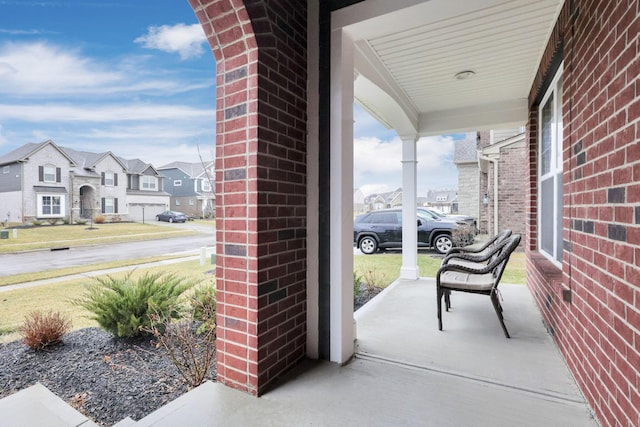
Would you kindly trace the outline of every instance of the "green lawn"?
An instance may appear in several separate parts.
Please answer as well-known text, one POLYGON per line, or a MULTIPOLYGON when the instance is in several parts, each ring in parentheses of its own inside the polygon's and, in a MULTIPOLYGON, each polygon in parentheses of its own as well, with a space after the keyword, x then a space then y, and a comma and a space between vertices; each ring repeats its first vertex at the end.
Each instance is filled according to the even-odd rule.
MULTIPOLYGON (((389 252, 370 255, 360 255, 354 256, 354 271, 365 279, 371 279, 377 283, 368 283, 385 288, 399 277, 402 261, 400 253, 393 253, 389 252)), ((514 253, 511 257, 500 282, 515 284, 526 284, 526 265, 524 253, 514 253)), ((418 258, 418 266, 421 277, 435 277, 441 264, 441 259, 433 257, 428 254, 419 253, 418 258)))
MULTIPOLYGON (((90 278, 73 280, 3 292, 0 292, 0 342, 7 342, 20 338, 16 331, 27 313, 35 310, 50 311, 48 310, 59 311, 71 317, 73 330, 98 325, 93 321, 87 318, 87 311, 70 303, 70 299, 81 295, 86 284, 91 283, 96 279, 90 278)), ((216 265, 207 264, 201 266, 199 260, 185 262, 149 268, 139 268, 134 271, 133 278, 148 272, 160 271, 175 274, 182 277, 194 279, 203 284, 213 283, 215 277, 212 273, 216 265)), ((113 273, 112 276, 122 276, 128 272, 113 273)))
POLYGON ((14 229, 8 229, 9 239, 0 239, 0 253, 7 253, 38 249, 47 249, 61 247, 72 247, 91 244, 123 242, 124 241, 156 239, 196 234, 197 232, 188 229, 182 230, 152 224, 130 223, 107 223, 103 224, 94 224, 91 228, 89 224, 79 225, 46 225, 35 227, 17 229, 17 238, 13 238, 14 229))

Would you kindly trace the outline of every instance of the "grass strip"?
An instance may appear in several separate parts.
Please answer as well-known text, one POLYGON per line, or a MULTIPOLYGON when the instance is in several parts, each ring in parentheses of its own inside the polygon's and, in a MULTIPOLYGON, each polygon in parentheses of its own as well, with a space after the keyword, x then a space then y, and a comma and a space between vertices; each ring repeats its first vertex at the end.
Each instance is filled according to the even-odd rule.
MULTIPOLYGON (((86 285, 93 282, 95 278, 82 278, 22 289, 17 289, 0 293, 0 342, 7 342, 19 339, 19 335, 16 331, 28 313, 35 310, 47 311, 51 310, 60 312, 68 316, 72 322, 72 330, 98 325, 86 317, 90 314, 84 309, 70 303, 70 299, 80 296, 84 291, 86 285)), ((173 273, 182 277, 193 279, 203 284, 212 283, 215 279, 215 265, 207 264, 201 266, 199 260, 192 260, 179 263, 137 269, 132 273, 132 277, 137 277, 148 272, 158 272, 173 273)), ((117 272, 109 275, 116 277, 127 274, 127 272, 117 272)))

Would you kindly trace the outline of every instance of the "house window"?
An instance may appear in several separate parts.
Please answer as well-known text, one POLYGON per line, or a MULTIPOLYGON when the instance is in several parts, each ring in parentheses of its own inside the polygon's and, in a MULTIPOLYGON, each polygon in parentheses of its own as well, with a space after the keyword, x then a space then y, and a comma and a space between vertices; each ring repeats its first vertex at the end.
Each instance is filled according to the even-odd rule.
POLYGON ((203 179, 201 182, 202 191, 206 192, 210 192, 211 191, 211 187, 210 183, 208 179, 203 179))
POLYGON ((106 172, 105 172, 103 176, 104 176, 103 185, 110 186, 114 186, 115 184, 114 172, 108 171, 106 172))
POLYGON ((56 182, 56 167, 52 165, 45 165, 43 168, 43 181, 46 182, 56 182))
POLYGON ((176 206, 180 206, 181 205, 181 201, 179 200, 175 200, 175 204, 176 206))
POLYGON ((539 251, 559 265, 562 261, 563 241, 562 225, 563 215, 562 143, 563 139, 562 104, 562 68, 559 69, 540 105, 539 114, 540 131, 538 137, 539 144, 538 149, 539 153, 538 184, 539 194, 538 217, 539 251))
POLYGON ((64 196, 60 195, 43 195, 38 195, 37 203, 38 217, 60 217, 64 211, 64 196))
POLYGON ((194 205, 194 201, 193 199, 189 199, 189 205, 192 206, 194 205))
POLYGON ((146 190, 155 190, 157 187, 157 181, 155 177, 151 176, 143 176, 142 179, 142 188, 146 190))
POLYGON ((10 172, 10 166, 4 166, 3 169, 3 173, 6 174, 10 172))
POLYGON ((182 181, 180 180, 174 180, 173 182, 173 186, 175 187, 180 186, 182 185, 182 181))
POLYGON ((116 213, 118 212, 117 205, 117 199, 116 199, 112 197, 106 197, 102 199, 102 213, 109 214, 116 213))

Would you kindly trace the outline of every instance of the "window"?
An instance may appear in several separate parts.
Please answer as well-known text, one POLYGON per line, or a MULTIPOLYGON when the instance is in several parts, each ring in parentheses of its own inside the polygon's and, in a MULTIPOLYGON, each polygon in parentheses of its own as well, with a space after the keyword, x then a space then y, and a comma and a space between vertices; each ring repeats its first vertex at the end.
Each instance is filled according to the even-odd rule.
POLYGON ((117 199, 112 197, 104 197, 106 198, 102 198, 102 213, 109 214, 114 213, 118 213, 118 206, 117 199))
POLYGON ((65 196, 62 195, 40 194, 37 199, 37 207, 38 217, 62 217, 64 210, 64 206, 65 196))
POLYGON ((10 172, 10 166, 4 166, 3 169, 3 173, 6 174, 10 172))
POLYGON ((178 206, 182 205, 181 204, 181 201, 176 199, 175 201, 175 205, 178 206))
POLYGON ((114 186, 115 184, 115 175, 113 172, 109 171, 103 173, 103 183, 101 184, 108 186, 114 186))
POLYGON ((210 183, 208 179, 202 179, 201 182, 202 191, 206 192, 210 192, 211 191, 211 187, 210 183))
POLYGON ((182 181, 180 180, 174 180, 173 182, 173 186, 175 187, 180 186, 182 185, 182 181))
POLYGON ((155 190, 157 187, 157 181, 155 177, 151 176, 143 176, 142 179, 142 189, 149 190, 155 190))
POLYGON ((194 205, 194 201, 193 199, 189 199, 189 205, 192 206, 194 205))
POLYGON ((562 111, 562 68, 559 69, 540 105, 539 114, 539 121, 538 150, 539 154, 538 183, 538 217, 539 251, 559 265, 562 261, 563 241, 562 229, 563 211, 562 148, 563 134, 562 111))
POLYGON ((43 177, 42 181, 47 182, 57 182, 56 178, 56 174, 57 170, 55 166, 51 165, 46 165, 44 166, 43 167, 43 177))

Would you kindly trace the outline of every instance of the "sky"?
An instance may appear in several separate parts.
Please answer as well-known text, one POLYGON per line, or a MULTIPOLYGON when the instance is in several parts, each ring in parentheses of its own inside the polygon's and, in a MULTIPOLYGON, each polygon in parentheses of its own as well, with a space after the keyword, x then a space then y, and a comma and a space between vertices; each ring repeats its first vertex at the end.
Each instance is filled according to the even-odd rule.
MULTIPOLYGON (((0 0, 0 156, 26 143, 52 140, 58 145, 82 151, 99 152, 109 151, 128 159, 139 158, 158 167, 173 161, 198 162, 201 157, 206 161, 214 159, 215 133, 215 61, 193 11, 186 0, 0 0)), ((401 142, 396 133, 385 128, 362 109, 354 104, 354 186, 361 189, 365 195, 395 190, 402 185, 401 142)), ((448 189, 457 187, 457 173, 453 162, 453 141, 462 135, 422 138, 418 143, 418 195, 425 195, 428 189, 448 189)))

